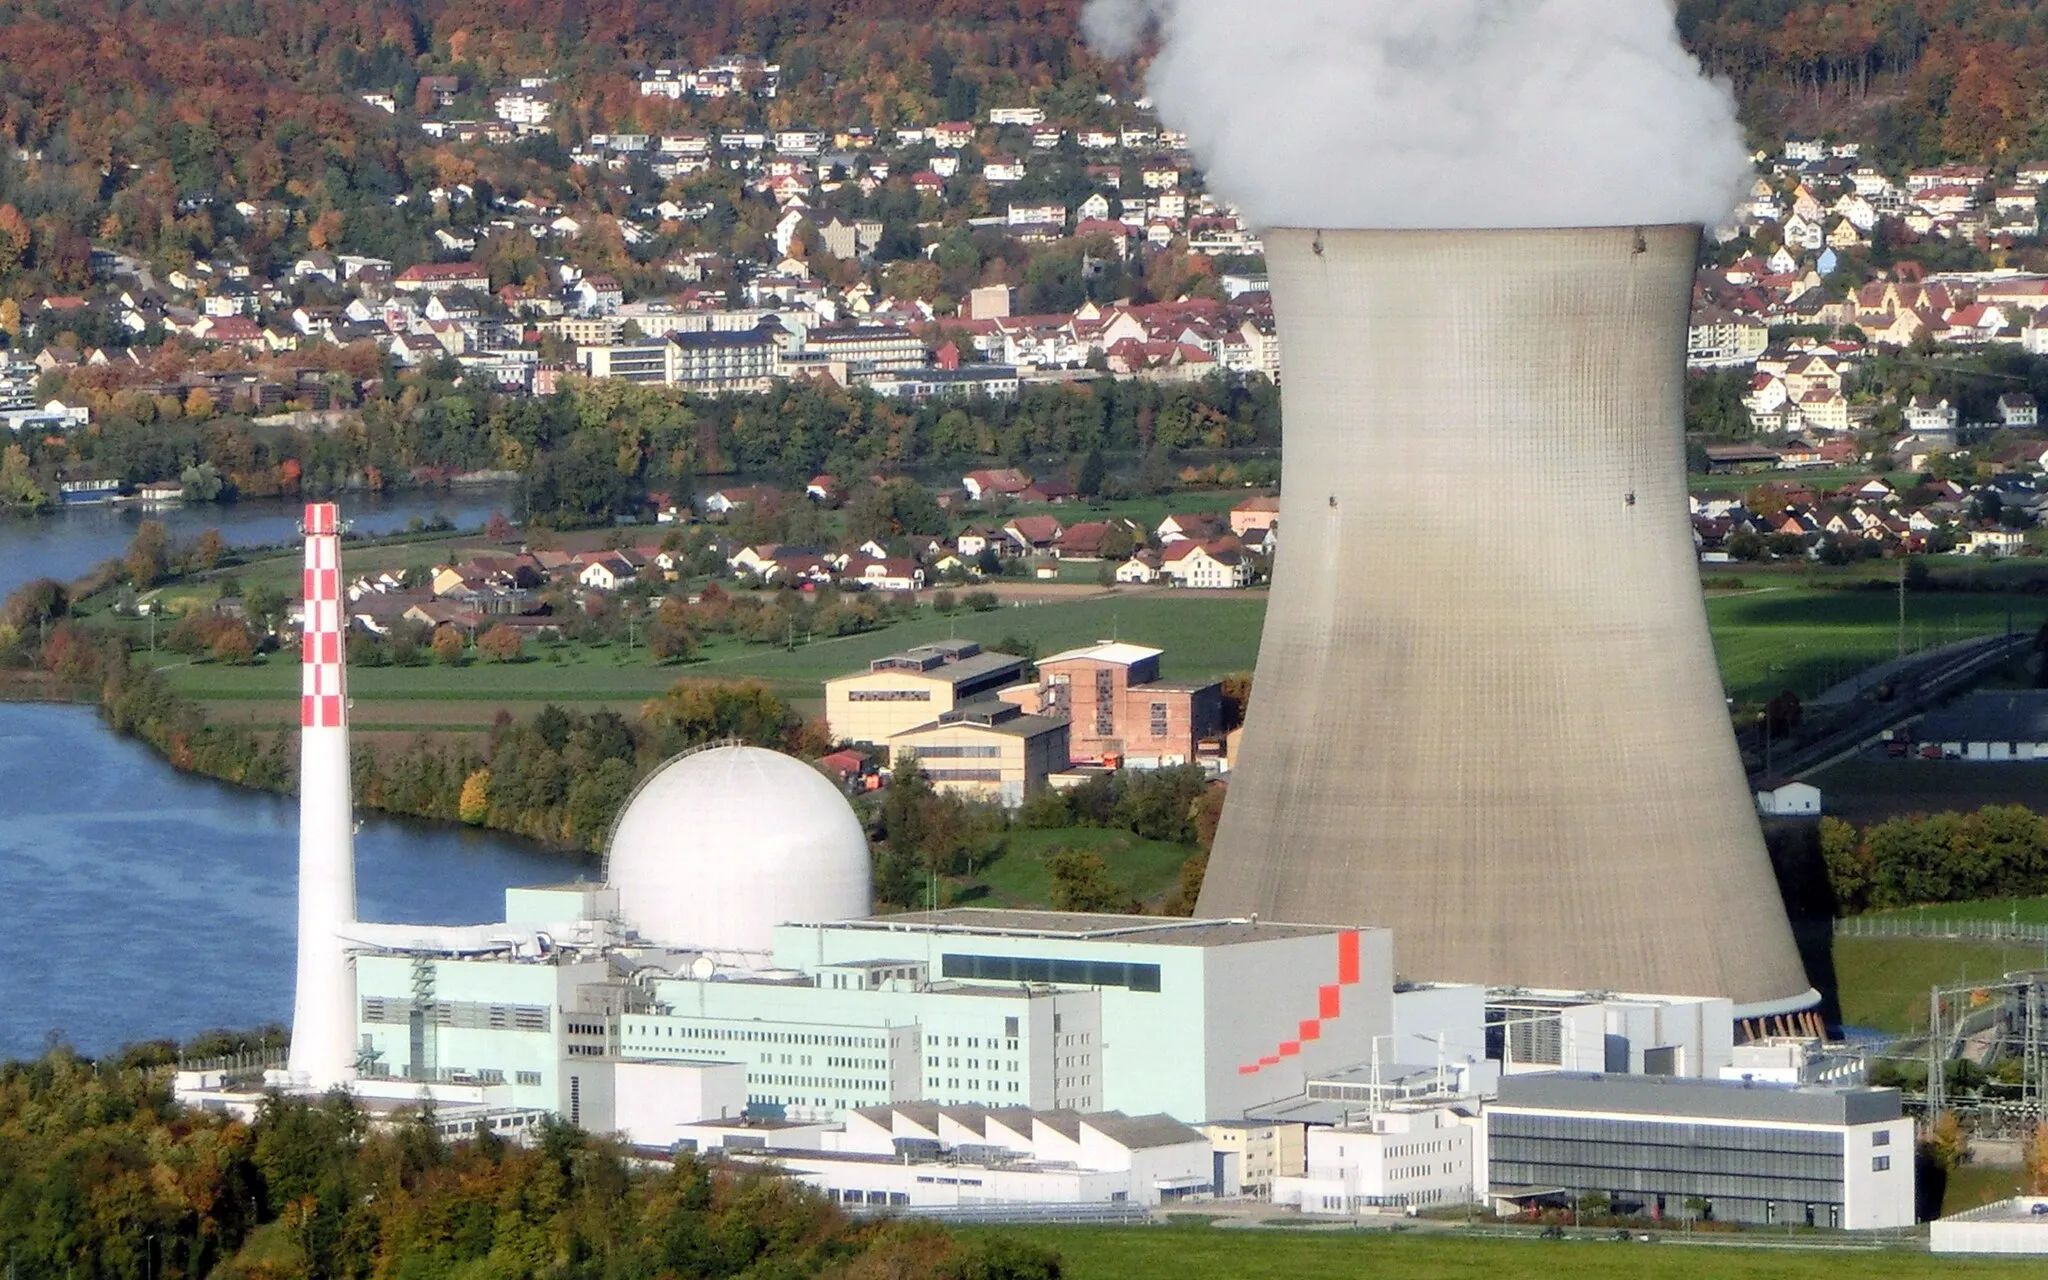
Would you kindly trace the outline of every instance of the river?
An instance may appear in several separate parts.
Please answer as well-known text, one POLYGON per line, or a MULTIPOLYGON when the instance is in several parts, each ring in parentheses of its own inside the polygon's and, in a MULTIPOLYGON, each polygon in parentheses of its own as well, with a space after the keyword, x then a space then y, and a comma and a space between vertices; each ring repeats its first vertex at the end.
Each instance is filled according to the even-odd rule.
MULTIPOLYGON (((57 1038, 88 1054, 106 1053, 132 1041, 289 1021, 292 998, 296 801, 178 774, 143 744, 116 737, 85 707, 0 704, 0 1060, 33 1056, 57 1038)), ((372 817, 363 820, 356 839, 361 914, 376 921, 465 923, 501 919, 505 887, 570 878, 579 868, 562 858, 458 828, 431 827, 372 817)))
MULTIPOLYGON (((25 582, 41 576, 71 581, 106 559, 121 555, 143 520, 160 520, 176 540, 189 541, 208 528, 218 528, 231 546, 259 546, 283 544, 297 537, 303 501, 259 498, 228 504, 194 504, 147 512, 133 504, 70 507, 35 517, 0 517, 0 600, 25 582)), ((403 531, 414 516, 426 521, 441 515, 463 529, 480 529, 494 510, 516 517, 517 490, 502 485, 440 492, 405 491, 391 496, 352 494, 336 498, 355 531, 373 537, 403 531)))

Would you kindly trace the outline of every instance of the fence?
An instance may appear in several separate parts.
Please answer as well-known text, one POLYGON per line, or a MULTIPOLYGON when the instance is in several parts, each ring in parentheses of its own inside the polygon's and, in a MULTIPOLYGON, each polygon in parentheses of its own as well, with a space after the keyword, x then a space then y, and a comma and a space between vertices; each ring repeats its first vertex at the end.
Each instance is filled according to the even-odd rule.
POLYGON ((2048 925, 1995 919, 1945 919, 1933 917, 1887 915, 1872 917, 1851 917, 1835 920, 1833 931, 1836 937, 1906 938, 1982 942, 2014 942, 2048 946, 2048 925))

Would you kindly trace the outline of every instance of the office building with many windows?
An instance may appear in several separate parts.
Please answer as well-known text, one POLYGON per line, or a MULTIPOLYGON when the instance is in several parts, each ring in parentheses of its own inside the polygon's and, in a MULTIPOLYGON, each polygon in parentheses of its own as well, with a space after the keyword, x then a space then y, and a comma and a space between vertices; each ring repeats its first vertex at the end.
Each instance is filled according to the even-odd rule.
POLYGON ((1495 1195, 1607 1195, 1616 1211, 1665 1219, 1704 1218, 1732 1222, 1865 1229, 1912 1226, 1914 1219, 1914 1125, 1902 1115, 1900 1093, 1890 1088, 1788 1086, 1731 1081, 1563 1072, 1503 1077, 1498 1098, 1484 1109, 1489 1171, 1495 1195))

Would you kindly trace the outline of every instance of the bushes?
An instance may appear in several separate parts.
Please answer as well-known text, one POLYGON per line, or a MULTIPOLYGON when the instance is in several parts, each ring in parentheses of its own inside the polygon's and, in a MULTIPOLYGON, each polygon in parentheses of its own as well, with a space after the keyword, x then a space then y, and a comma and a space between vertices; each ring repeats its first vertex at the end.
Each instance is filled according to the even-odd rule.
POLYGON ((1893 818, 1859 832, 1839 819, 1823 818, 1820 825, 1821 850, 1838 915, 1922 904, 2048 894, 2048 820, 2022 805, 1993 806, 1966 815, 1951 812, 1893 818))

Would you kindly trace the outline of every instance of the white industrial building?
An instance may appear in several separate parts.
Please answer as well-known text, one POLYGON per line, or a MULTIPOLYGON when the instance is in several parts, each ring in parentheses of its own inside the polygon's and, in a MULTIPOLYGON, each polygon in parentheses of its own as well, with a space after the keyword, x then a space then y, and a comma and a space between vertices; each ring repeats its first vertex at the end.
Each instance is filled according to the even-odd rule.
POLYGON ((1555 1072, 1503 1078, 1499 1096, 1484 1108, 1489 1182, 1496 1197, 1605 1194, 1618 1211, 1665 1219, 1703 1216, 1726 1222, 1885 1230, 1914 1224, 1914 1126, 1902 1113, 1899 1091, 1858 1086, 1788 1086, 1731 1081, 1555 1072))
POLYGON ((1306 1167, 1300 1175, 1278 1178, 1273 1191, 1273 1202, 1315 1213, 1353 1213, 1367 1210, 1425 1208, 1470 1203, 1475 1199, 1476 1179, 1483 1176, 1483 1164, 1476 1159, 1478 1122, 1477 1113, 1440 1106, 1414 1106, 1380 1111, 1355 1124, 1311 1128, 1307 1134, 1306 1167))
POLYGON ((1930 1250, 1938 1254, 1994 1254, 2048 1256, 2048 1196, 2019 1196, 1938 1219, 1930 1228, 1930 1250))
POLYGON ((771 1131, 760 1144, 733 1140, 753 1135, 724 1130, 715 1144, 729 1157, 766 1163, 846 1204, 919 1209, 991 1204, 1124 1203, 1149 1205, 1216 1192, 1219 1162, 1206 1135, 1167 1116, 915 1105, 870 1108, 847 1115, 844 1126, 825 1131, 795 1129, 771 1131))

